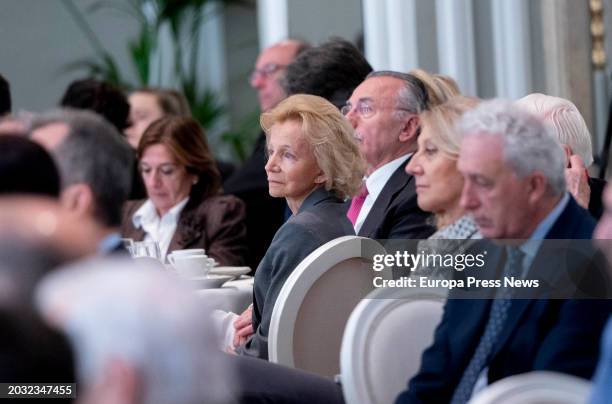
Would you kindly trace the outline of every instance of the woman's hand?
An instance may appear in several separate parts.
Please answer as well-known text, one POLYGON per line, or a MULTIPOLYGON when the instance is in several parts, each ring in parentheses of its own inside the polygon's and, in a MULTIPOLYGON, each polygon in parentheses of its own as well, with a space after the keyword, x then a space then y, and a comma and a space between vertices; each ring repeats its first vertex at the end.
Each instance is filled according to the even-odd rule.
POLYGON ((237 347, 244 344, 247 340, 254 332, 252 324, 252 305, 248 305, 250 306, 234 321, 233 325, 235 329, 235 333, 233 341, 233 346, 237 347))

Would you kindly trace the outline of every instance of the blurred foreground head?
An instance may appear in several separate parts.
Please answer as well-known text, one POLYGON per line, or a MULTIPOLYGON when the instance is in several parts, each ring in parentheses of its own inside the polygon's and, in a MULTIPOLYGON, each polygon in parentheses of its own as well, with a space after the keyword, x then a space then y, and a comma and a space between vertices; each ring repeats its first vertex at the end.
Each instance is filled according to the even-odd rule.
POLYGON ((109 83, 91 78, 74 81, 69 85, 60 102, 60 106, 69 108, 89 110, 95 112, 103 117, 114 126, 121 133, 128 125, 128 119, 130 107, 126 97, 120 89, 109 83))
POLYGON ((209 312, 196 297, 195 293, 173 275, 132 259, 97 259, 84 262, 56 271, 43 281, 37 291, 37 304, 44 317, 66 333, 73 344, 77 357, 77 374, 82 387, 81 401, 85 403, 103 403, 192 404, 226 402, 227 384, 234 379, 224 367, 215 343, 215 337, 209 322, 209 312))
POLYGON ((38 280, 57 265, 89 255, 96 252, 96 241, 93 230, 95 225, 88 219, 77 219, 61 208, 58 202, 50 198, 33 196, 0 197, 0 305, 22 305, 24 301, 28 301, 32 290, 38 280))
POLYGON ((50 154, 41 146, 22 135, 7 135, 0 135, 0 195, 25 194, 38 194, 58 198, 60 190, 60 180, 57 168, 50 154))

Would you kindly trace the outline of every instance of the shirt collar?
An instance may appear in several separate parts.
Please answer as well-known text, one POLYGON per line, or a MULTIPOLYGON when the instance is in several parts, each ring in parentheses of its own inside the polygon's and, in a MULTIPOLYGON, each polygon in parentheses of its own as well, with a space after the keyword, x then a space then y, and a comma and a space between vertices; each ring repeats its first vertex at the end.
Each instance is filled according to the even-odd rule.
POLYGON ((103 255, 108 253, 112 251, 118 247, 122 243, 120 233, 111 233, 104 238, 98 243, 97 250, 99 254, 103 255))
POLYGON ((569 195, 566 191, 562 198, 552 210, 536 228, 532 234, 529 240, 540 240, 544 239, 565 208, 569 202, 569 195))
POLYGON ((367 177, 365 181, 369 196, 375 200, 376 199, 390 178, 393 174, 413 153, 408 153, 378 168, 367 177))
MULTIPOLYGON (((135 228, 141 228, 144 223, 150 223, 160 219, 157 213, 157 211, 153 203, 149 198, 134 214, 132 220, 132 221, 135 228)), ((168 217, 173 219, 174 222, 178 221, 178 217, 189 200, 189 197, 187 197, 172 207, 163 217, 168 217)))
POLYGON ((553 226, 569 202, 569 195, 566 191, 562 198, 544 219, 539 224, 531 235, 529 239, 520 246, 520 249, 529 257, 535 257, 542 240, 544 240, 546 236, 553 226))

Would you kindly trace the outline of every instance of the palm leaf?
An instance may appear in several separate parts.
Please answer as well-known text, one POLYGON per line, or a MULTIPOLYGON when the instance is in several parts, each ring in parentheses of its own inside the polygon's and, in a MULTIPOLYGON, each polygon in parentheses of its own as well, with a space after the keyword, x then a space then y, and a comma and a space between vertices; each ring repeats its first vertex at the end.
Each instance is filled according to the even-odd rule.
POLYGON ((150 83, 151 56, 153 51, 157 45, 157 34, 145 26, 142 28, 138 38, 128 43, 128 47, 132 62, 136 71, 140 86, 146 86, 150 83))

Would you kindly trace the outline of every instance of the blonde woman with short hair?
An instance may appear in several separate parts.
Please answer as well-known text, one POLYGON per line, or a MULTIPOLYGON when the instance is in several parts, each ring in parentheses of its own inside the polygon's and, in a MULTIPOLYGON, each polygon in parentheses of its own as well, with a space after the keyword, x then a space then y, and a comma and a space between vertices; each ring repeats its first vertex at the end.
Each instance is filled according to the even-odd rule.
POLYGON ((261 125, 267 136, 268 161, 265 167, 271 196, 285 198, 292 214, 288 221, 279 229, 255 274, 253 301, 252 309, 247 311, 234 323, 236 332, 234 347, 237 353, 267 359, 268 329, 275 301, 285 281, 297 265, 314 250, 327 242, 339 237, 354 234, 353 226, 347 217, 344 201, 358 192, 364 173, 364 164, 354 137, 353 128, 336 107, 321 97, 301 94, 287 98, 270 111, 261 115, 261 125))

